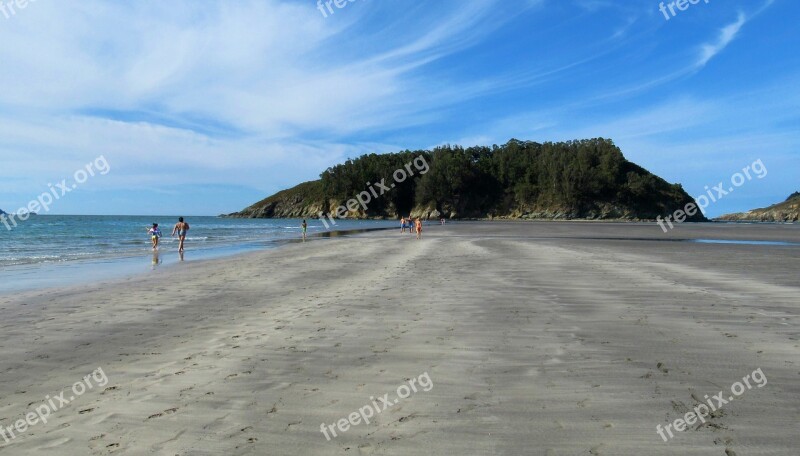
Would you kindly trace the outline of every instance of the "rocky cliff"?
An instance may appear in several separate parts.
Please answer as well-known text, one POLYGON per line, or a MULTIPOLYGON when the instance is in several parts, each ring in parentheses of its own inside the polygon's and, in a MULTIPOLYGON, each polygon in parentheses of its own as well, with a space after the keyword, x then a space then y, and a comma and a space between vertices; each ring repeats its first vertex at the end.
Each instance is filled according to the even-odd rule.
POLYGON ((323 204, 324 198, 321 181, 310 181, 280 192, 256 203, 236 213, 228 214, 227 217, 244 218, 316 218, 320 212, 327 211, 327 207, 323 204))
POLYGON ((755 209, 741 213, 726 214, 716 219, 722 221, 750 221, 773 222, 795 222, 800 221, 800 192, 796 192, 791 195, 783 202, 765 208, 755 209))

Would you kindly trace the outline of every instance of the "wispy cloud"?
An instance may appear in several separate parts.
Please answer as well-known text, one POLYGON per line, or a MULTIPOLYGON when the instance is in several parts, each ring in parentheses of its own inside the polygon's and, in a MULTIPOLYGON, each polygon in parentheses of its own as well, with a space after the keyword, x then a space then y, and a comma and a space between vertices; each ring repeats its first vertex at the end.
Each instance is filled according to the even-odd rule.
POLYGON ((736 21, 722 28, 716 40, 712 42, 703 44, 700 49, 700 54, 696 63, 696 67, 703 67, 713 58, 725 49, 736 37, 742 28, 746 23, 748 19, 745 14, 740 12, 736 21))

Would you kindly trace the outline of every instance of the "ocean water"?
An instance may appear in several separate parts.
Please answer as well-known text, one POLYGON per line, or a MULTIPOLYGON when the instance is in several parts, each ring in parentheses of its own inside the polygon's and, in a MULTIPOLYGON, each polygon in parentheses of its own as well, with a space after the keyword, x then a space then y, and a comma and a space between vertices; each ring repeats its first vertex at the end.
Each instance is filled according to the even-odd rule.
MULTIPOLYGON (((143 271, 167 264, 188 260, 204 259, 271 247, 301 238, 301 220, 283 219, 233 219, 213 217, 185 217, 191 227, 186 240, 186 255, 178 257, 178 239, 170 236, 178 216, 69 216, 41 215, 32 217, 11 230, 0 224, 0 291, 20 290, 69 283, 79 278, 104 279, 127 272, 143 271), (158 252, 154 254, 147 231, 153 223, 158 223, 163 235, 158 252)), ((342 220, 328 229, 320 221, 308 219, 308 236, 313 239, 332 230, 355 230, 394 227, 395 221, 372 221, 342 220)))

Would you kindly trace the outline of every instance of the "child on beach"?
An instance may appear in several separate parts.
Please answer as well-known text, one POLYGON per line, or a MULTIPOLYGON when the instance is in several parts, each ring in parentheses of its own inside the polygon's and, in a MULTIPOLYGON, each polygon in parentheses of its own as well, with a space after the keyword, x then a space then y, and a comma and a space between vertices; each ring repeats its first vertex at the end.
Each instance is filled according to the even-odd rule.
POLYGON ((157 223, 153 223, 153 227, 148 230, 148 234, 150 234, 152 240, 153 250, 157 250, 159 242, 159 240, 162 236, 161 230, 158 228, 158 224, 157 223))
POLYGON ((307 235, 307 230, 308 226, 306 221, 305 218, 302 222, 301 226, 302 230, 302 238, 305 243, 307 235))
POLYGON ((420 218, 417 218, 415 222, 416 233, 417 235, 417 239, 421 239, 422 227, 422 223, 420 218))

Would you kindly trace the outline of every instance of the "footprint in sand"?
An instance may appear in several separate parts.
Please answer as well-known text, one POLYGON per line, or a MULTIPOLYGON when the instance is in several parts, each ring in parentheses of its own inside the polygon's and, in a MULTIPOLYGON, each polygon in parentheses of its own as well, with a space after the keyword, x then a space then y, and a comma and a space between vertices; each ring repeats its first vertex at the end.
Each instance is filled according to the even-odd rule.
POLYGON ((54 432, 70 427, 72 425, 69 423, 64 423, 49 431, 47 431, 47 433, 54 432))
POLYGON ((298 425, 302 424, 302 420, 298 420, 300 421, 292 422, 288 423, 286 429, 287 432, 291 427, 292 426, 298 425))
POLYGON ((601 456, 600 450, 606 445, 604 444, 600 444, 595 446, 590 449, 589 453, 594 456, 601 456))
POLYGON ((411 420, 415 418, 416 416, 416 414, 412 414, 407 416, 399 418, 398 422, 403 423, 411 420))
POLYGON ((474 404, 470 404, 466 406, 458 409, 456 413, 466 413, 471 411, 478 407, 474 404))
POLYGON ((63 438, 57 438, 48 442, 44 445, 39 448, 43 449, 48 449, 57 447, 63 445, 72 441, 72 439, 65 437, 61 437, 63 438))
POLYGON ((149 416, 147 419, 148 420, 161 417, 167 415, 177 412, 178 408, 176 406, 175 408, 171 408, 164 411, 160 413, 157 413, 149 416))

